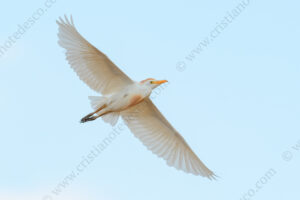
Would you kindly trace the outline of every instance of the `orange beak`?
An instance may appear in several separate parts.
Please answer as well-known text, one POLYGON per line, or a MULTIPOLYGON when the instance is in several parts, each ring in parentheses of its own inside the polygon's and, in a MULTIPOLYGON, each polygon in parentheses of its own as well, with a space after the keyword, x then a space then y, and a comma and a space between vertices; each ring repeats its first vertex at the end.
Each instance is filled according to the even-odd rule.
POLYGON ((153 81, 154 84, 162 84, 168 82, 167 80, 161 80, 157 81, 153 81))

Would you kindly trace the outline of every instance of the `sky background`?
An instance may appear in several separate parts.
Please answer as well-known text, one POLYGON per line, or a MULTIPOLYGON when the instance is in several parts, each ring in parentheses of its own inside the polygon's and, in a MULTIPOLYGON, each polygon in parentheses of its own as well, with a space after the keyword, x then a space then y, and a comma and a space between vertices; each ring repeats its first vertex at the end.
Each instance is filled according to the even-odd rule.
MULTIPOLYGON (((300 195, 299 185, 300 177, 300 139, 299 48, 300 44, 299 3, 295 1, 250 1, 243 11, 206 46, 200 45, 222 21, 242 1, 232 0, 138 1, 95 1, 87 0, 83 1, 57 0, 35 22, 0 58, 0 138, 0 199, 13 200, 122 200, 178 199, 266 200, 297 199, 300 195), (126 128, 84 171, 80 173, 57 194, 53 192, 77 166, 93 147, 107 137, 112 130, 111 126, 100 120, 80 125, 79 120, 91 111, 88 95, 98 95, 81 82, 65 60, 64 51, 57 43, 58 26, 54 21, 65 14, 72 14, 77 28, 84 37, 107 55, 131 78, 138 81, 151 77, 159 79, 168 79, 170 83, 156 91, 154 102, 166 117, 183 136, 203 162, 220 177, 216 182, 182 172, 167 166, 164 161, 151 153, 126 128), (186 59, 191 53, 195 56, 192 60, 186 59)), ((1 29, 0 36, 0 46, 4 46, 9 37, 40 8, 45 8, 44 1, 21 1, 11 0, 3 2, 0 8, 1 29)))

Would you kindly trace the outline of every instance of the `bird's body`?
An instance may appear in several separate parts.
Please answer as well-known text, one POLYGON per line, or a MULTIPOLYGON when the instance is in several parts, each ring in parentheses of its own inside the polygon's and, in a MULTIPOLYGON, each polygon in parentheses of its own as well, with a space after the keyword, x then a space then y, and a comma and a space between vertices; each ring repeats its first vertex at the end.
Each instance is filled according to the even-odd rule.
MULTIPOLYGON (((133 82, 133 83, 127 86, 112 94, 99 97, 90 97, 91 103, 92 104, 95 111, 91 113, 82 119, 81 122, 91 121, 96 119, 97 118, 107 114, 114 113, 115 116, 121 114, 119 113, 123 111, 138 104, 146 98, 150 96, 152 89, 151 87, 140 82, 133 82)), ((114 126, 117 121, 113 122, 112 123, 108 121, 110 123, 114 126)))
POLYGON ((83 118, 80 122, 92 121, 100 117, 106 122, 114 126, 121 115, 126 124, 133 133, 147 148, 160 157, 166 160, 167 164, 185 172, 203 176, 211 179, 215 179, 215 174, 205 166, 192 150, 183 138, 164 117, 152 102, 149 97, 153 89, 168 81, 164 80, 159 81, 151 78, 138 82, 133 81, 124 73, 100 51, 83 38, 76 29, 72 19, 65 18, 57 22, 59 26, 59 44, 66 49, 66 57, 69 63, 80 79, 84 81, 90 88, 104 95, 96 97, 94 96, 89 97, 94 111, 83 118))

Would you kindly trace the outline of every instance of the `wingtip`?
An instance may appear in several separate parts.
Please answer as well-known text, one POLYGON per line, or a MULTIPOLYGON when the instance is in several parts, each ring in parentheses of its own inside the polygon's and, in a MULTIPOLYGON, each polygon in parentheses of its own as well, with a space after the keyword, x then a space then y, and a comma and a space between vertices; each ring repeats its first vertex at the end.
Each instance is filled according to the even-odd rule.
POLYGON ((60 25, 70 25, 74 26, 74 22, 73 17, 71 14, 69 18, 65 13, 62 18, 61 15, 56 21, 57 24, 60 25))
POLYGON ((217 175, 213 173, 210 175, 206 177, 212 181, 219 181, 217 180, 221 178, 217 175))
POLYGON ((71 14, 70 16, 71 24, 74 26, 73 16, 71 14))

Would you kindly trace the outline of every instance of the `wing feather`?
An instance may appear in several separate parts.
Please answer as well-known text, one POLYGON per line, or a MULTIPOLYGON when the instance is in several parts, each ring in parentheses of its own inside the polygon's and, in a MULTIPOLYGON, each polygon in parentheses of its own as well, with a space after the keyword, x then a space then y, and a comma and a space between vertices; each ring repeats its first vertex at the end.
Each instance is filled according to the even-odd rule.
POLYGON ((176 169, 185 171, 185 172, 203 176, 211 179, 215 179, 215 174, 205 166, 188 145, 183 138, 170 124, 163 116, 160 112, 155 106, 149 98, 148 98, 136 106, 122 112, 121 115, 127 125, 136 137, 140 139, 145 146, 154 153, 160 157, 166 160, 167 164, 176 168, 176 169))
POLYGON ((66 49, 66 58, 73 69, 77 74, 81 80, 85 82, 90 88, 104 95, 113 93, 121 89, 127 85, 133 83, 131 79, 125 74, 104 54, 92 45, 85 39, 84 39, 76 29, 74 25, 72 17, 71 17, 70 21, 65 15, 65 19, 60 18, 57 22, 59 29, 58 37, 59 39, 58 43, 64 48, 66 49))

